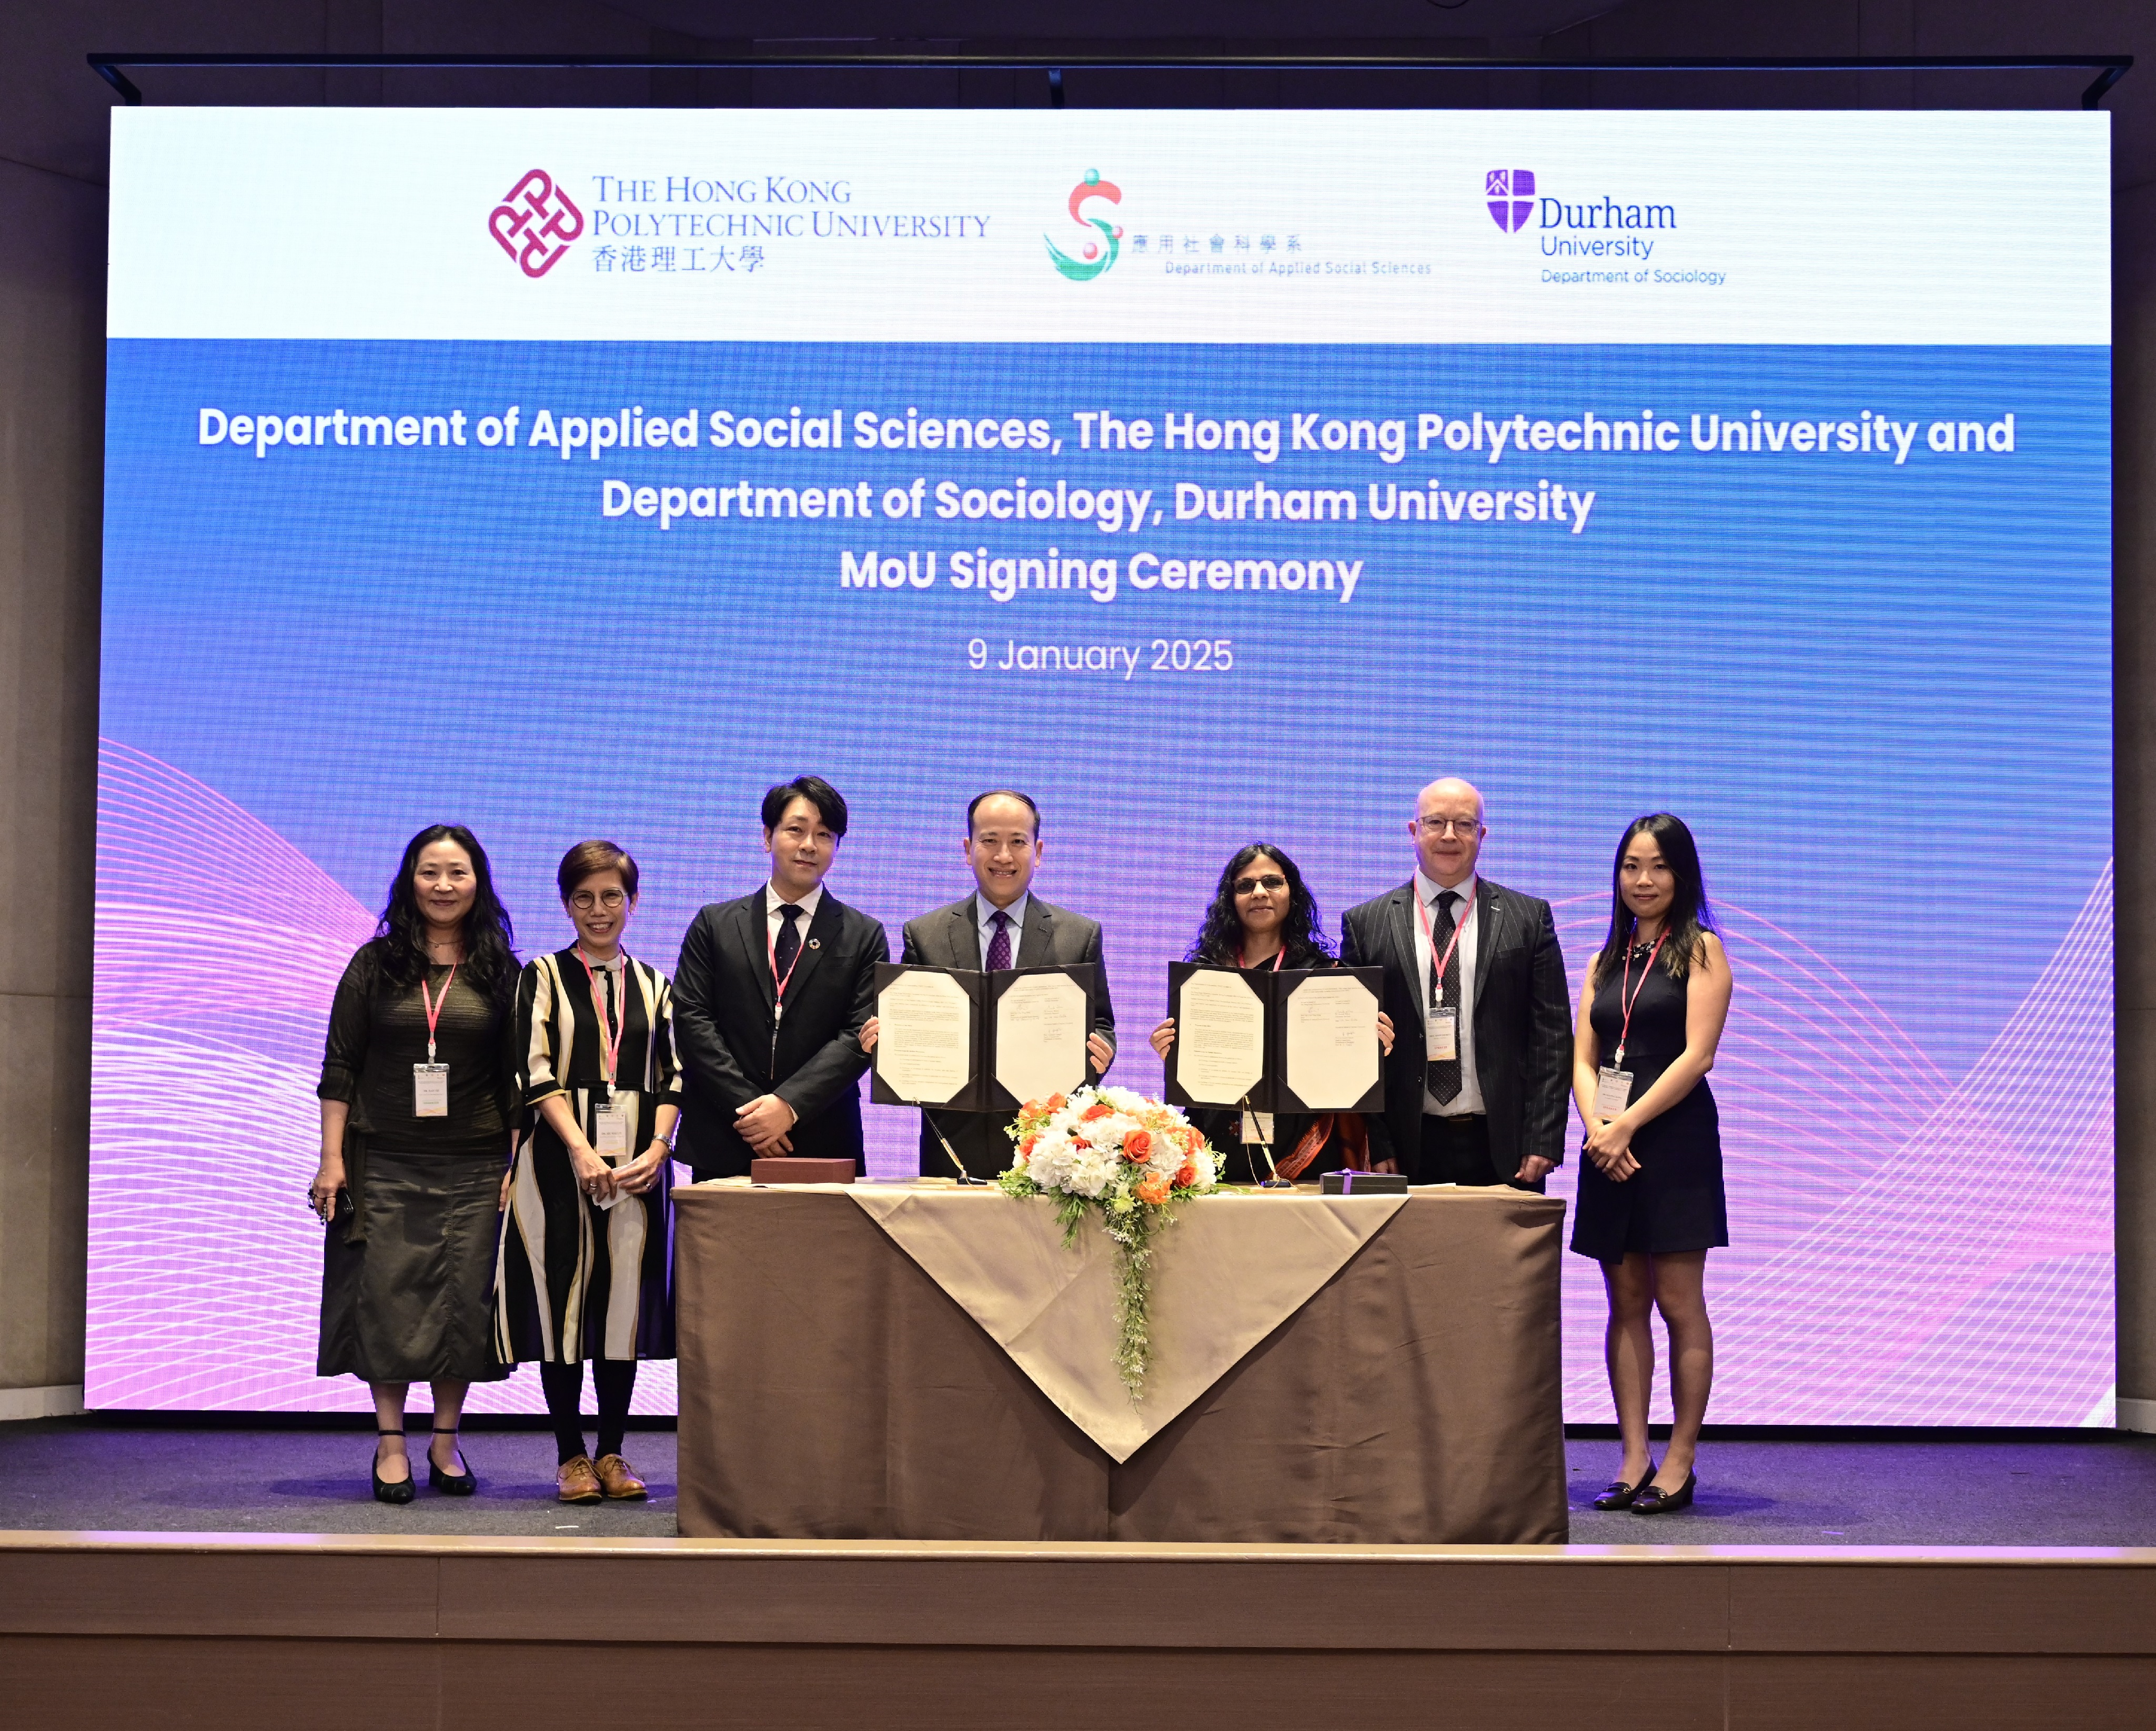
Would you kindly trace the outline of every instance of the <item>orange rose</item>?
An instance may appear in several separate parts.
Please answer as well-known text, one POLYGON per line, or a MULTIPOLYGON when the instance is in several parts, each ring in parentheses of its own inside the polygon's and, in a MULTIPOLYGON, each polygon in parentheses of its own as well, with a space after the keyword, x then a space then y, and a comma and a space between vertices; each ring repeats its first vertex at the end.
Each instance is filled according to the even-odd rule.
POLYGON ((1060 1092, 1050 1096, 1039 1109, 1045 1114, 1052 1114, 1062 1109, 1068 1103, 1066 1097, 1060 1092))
POLYGON ((1143 1130, 1136 1130, 1127 1136, 1123 1143, 1122 1152, 1125 1159, 1133 1164, 1141 1164, 1148 1158, 1152 1149, 1152 1138, 1150 1134, 1143 1130))
POLYGON ((1150 1174, 1136 1186, 1136 1193, 1140 1201, 1152 1206, 1163 1205, 1169 1198, 1170 1188, 1167 1180, 1158 1174, 1150 1174))
POLYGON ((1019 1145, 1020 1156, 1029 1156, 1039 1139, 1041 1133, 1036 1130, 1025 1136, 1019 1145))
POLYGON ((1096 1101, 1082 1114, 1081 1122, 1091 1122, 1111 1114, 1113 1109, 1105 1102, 1096 1101))
POLYGON ((1194 1163, 1187 1161, 1178 1169, 1174 1179, 1174 1184, 1179 1187, 1186 1187, 1194 1184, 1198 1174, 1194 1163))

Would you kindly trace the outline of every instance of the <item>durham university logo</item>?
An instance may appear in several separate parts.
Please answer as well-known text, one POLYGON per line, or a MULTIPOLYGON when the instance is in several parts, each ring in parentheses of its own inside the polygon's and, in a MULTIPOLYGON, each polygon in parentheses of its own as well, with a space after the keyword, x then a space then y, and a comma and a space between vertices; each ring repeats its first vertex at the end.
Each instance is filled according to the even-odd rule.
POLYGON ((1515 169, 1488 171, 1486 178, 1486 197, 1491 218, 1503 233, 1516 233, 1524 227, 1534 208, 1535 177, 1532 171, 1515 169))
POLYGON ((1120 187, 1102 180, 1096 170, 1089 170, 1069 196, 1068 208, 1072 222, 1098 233, 1099 239, 1088 238, 1075 259, 1058 247, 1051 238, 1043 236, 1052 264, 1063 276, 1075 281, 1088 281, 1099 277, 1112 267, 1119 254, 1122 229, 1100 218, 1081 215, 1081 205, 1095 197, 1120 204, 1120 187))

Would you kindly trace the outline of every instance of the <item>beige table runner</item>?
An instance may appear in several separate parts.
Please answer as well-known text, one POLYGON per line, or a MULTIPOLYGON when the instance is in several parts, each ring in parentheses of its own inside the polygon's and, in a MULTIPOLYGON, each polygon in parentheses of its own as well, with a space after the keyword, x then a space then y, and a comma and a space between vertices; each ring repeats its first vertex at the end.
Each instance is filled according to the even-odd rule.
POLYGON ((1096 1221, 1089 1218, 1070 1248, 1046 1199, 1015 1200, 996 1191, 845 1186, 843 1191, 1010 1356, 1045 1396, 1118 1464, 1126 1461, 1303 1304, 1358 1252, 1403 1205, 1405 1197, 1218 1195, 1179 1204, 1174 1222, 1155 1237, 1151 1286, 1152 1357, 1142 1401, 1134 1406, 1115 1370, 1115 1249, 1096 1221))

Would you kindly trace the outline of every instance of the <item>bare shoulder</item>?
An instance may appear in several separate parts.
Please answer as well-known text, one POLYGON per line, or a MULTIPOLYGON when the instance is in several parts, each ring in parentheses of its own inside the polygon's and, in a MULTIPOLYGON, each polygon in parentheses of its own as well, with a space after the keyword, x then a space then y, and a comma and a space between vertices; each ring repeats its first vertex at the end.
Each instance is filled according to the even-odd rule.
POLYGON ((1719 935, 1712 931, 1705 930, 1701 935, 1701 957, 1707 972, 1729 972, 1729 962, 1726 950, 1719 935))

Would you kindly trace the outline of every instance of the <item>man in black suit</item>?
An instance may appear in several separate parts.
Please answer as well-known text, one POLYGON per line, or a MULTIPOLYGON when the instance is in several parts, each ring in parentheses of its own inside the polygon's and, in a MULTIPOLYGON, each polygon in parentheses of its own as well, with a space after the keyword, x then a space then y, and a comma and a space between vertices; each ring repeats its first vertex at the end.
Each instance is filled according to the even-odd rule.
POLYGON ((869 1063, 858 1037, 873 1006, 874 964, 889 960, 883 926, 825 892, 822 884, 847 828, 847 806, 834 788, 818 776, 803 776, 768 791, 762 806, 764 845, 773 861, 769 883, 739 900, 704 907, 686 931, 673 986, 674 1026, 686 1096, 678 1147, 697 1180, 747 1173, 751 1158, 783 1155, 864 1160, 858 1080, 869 1063))
POLYGON ((1562 1156, 1572 1077, 1572 1044, 1566 976, 1549 904, 1477 878, 1475 865, 1486 831, 1480 793, 1464 780, 1442 779, 1423 789, 1409 828, 1417 847, 1418 870, 1409 883, 1350 909, 1343 915, 1342 963, 1384 969, 1384 1006, 1399 1033, 1386 1064, 1386 1111, 1368 1118, 1373 1165, 1426 1183, 1511 1184, 1538 1191, 1562 1156))
MULTIPOLYGON (((1006 789, 980 794, 968 805, 964 855, 976 878, 977 893, 906 923, 901 960, 957 970, 987 970, 1089 962, 1096 967, 1092 1030, 1088 1037, 1089 1080, 1103 1077, 1115 1058, 1115 1031, 1099 923, 1030 895, 1029 885, 1042 854, 1040 810, 1029 796, 1006 789)), ((952 1154, 972 1177, 991 1178, 1009 1166, 1013 1146, 1007 1133, 1014 1114, 923 1110, 919 1166, 923 1175, 953 1175, 952 1154)), ((872 1021, 863 1037, 866 1048, 873 1050, 875 1025, 872 1021)))

